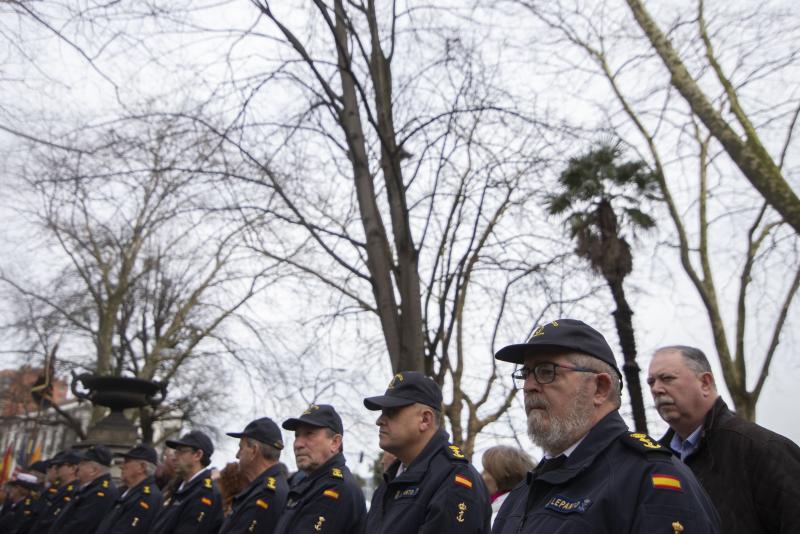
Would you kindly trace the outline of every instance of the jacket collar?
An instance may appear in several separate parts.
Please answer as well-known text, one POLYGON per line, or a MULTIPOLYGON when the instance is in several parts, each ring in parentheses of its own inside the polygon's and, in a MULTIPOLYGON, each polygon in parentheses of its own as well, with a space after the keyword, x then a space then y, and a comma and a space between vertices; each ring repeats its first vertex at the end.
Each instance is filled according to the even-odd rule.
POLYGON ((183 488, 176 491, 175 494, 176 496, 185 494, 193 490, 197 486, 203 483, 204 479, 211 478, 211 470, 212 469, 208 468, 203 470, 193 478, 183 488))
POLYGON ((87 494, 96 490, 99 488, 102 489, 108 489, 111 485, 111 474, 105 474, 98 477, 91 481, 78 492, 81 494, 87 494))
POLYGON ((246 499, 260 488, 265 486, 267 477, 272 477, 276 478, 282 475, 279 465, 277 463, 274 465, 269 467, 251 482, 247 488, 235 496, 233 500, 235 503, 246 499))
POLYGON ((128 501, 138 497, 143 491, 144 486, 149 485, 152 487, 155 486, 155 480, 152 476, 146 478, 139 483, 135 486, 129 489, 125 495, 120 494, 119 501, 128 501))
POLYGON ((291 493, 300 494, 304 493, 318 480, 327 474, 330 473, 332 468, 337 467, 341 468, 344 467, 346 462, 343 453, 339 452, 314 471, 308 474, 308 476, 291 489, 291 493))
POLYGON ((449 443, 449 435, 440 427, 420 453, 411 463, 404 472, 397 476, 396 473, 400 465, 399 461, 394 464, 391 469, 384 474, 384 478, 388 484, 396 480, 400 483, 413 483, 421 481, 428 471, 429 465, 434 456, 445 446, 449 443))
POLYGON ((535 479, 533 473, 528 473, 527 481, 529 485, 535 480, 541 480, 553 484, 562 484, 572 479, 592 464, 598 456, 606 449, 622 434, 628 431, 627 426, 617 410, 614 410, 598 422, 589 432, 580 444, 568 458, 562 467, 545 473, 535 479))
MULTIPOLYGON (((698 445, 698 452, 705 442, 703 439, 708 430, 713 429, 734 416, 720 395, 718 396, 711 408, 707 413, 704 419, 703 426, 703 430, 700 441, 698 445)), ((675 433, 673 429, 669 428, 663 437, 657 441, 671 450, 670 444, 675 433)))

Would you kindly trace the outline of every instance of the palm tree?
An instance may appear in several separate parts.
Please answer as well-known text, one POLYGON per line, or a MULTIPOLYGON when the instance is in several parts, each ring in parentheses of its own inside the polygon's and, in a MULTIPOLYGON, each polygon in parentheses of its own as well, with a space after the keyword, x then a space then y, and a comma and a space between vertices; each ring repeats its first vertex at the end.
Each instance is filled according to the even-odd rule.
POLYGON ((549 213, 555 215, 565 215, 571 238, 576 241, 575 253, 588 261, 594 271, 603 276, 611 291, 616 307, 613 316, 624 358, 623 370, 630 393, 635 427, 638 432, 647 433, 647 426, 639 374, 640 368, 636 361, 636 349, 632 318, 633 312, 626 299, 623 284, 625 277, 632 272, 632 260, 631 247, 622 234, 626 231, 633 235, 637 229, 649 230, 655 226, 655 220, 639 208, 648 201, 656 199, 658 190, 657 175, 642 161, 621 162, 622 152, 618 143, 604 142, 581 157, 572 158, 558 180, 563 189, 560 193, 547 195, 546 202, 549 213))

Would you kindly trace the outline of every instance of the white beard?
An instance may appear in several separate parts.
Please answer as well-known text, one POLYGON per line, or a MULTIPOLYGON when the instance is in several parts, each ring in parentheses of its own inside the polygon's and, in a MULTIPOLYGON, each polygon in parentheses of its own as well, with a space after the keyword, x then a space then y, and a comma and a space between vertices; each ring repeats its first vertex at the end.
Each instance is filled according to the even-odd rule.
POLYGON ((572 445, 588 432, 593 410, 591 399, 587 387, 582 387, 571 399, 566 408, 567 416, 560 418, 555 418, 550 411, 550 404, 543 396, 527 395, 525 401, 528 412, 528 434, 533 443, 539 446, 549 455, 553 456, 561 453, 572 445), (545 410, 530 409, 534 406, 545 410))

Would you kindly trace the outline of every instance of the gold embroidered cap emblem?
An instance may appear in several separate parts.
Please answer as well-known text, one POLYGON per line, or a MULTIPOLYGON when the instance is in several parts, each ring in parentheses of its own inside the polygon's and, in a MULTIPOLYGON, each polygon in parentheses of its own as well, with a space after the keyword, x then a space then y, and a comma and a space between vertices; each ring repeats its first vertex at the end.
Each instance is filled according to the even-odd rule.
POLYGON ((391 380, 387 387, 387 391, 395 388, 398 384, 398 383, 403 381, 404 379, 402 373, 397 373, 391 380))

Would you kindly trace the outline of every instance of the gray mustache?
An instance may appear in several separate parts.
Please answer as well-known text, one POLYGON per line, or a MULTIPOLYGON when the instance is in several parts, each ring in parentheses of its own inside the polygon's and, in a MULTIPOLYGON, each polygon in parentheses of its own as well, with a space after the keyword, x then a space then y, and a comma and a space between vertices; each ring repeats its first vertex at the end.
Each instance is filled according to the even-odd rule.
POLYGON ((529 411, 535 409, 546 409, 550 408, 550 404, 547 400, 542 397, 537 397, 536 395, 530 394, 525 397, 525 402, 524 402, 526 410, 529 411))
POLYGON ((670 405, 675 403, 674 399, 671 397, 667 395, 663 395, 658 397, 655 399, 655 404, 656 408, 659 408, 664 405, 670 405))

